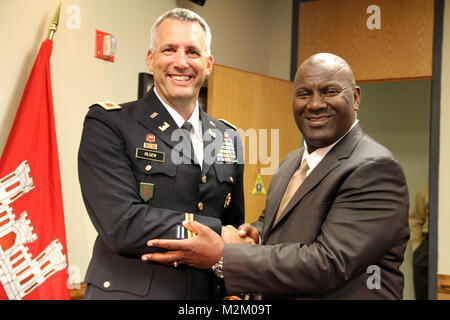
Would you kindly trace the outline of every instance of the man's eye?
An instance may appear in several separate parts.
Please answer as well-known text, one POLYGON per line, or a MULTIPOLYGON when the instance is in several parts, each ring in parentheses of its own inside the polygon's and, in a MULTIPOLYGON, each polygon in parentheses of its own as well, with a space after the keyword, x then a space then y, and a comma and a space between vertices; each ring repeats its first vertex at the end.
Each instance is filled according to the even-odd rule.
POLYGON ((340 91, 336 89, 328 89, 326 90, 322 93, 326 96, 335 96, 340 93, 340 91))
POLYGON ((300 91, 302 92, 297 92, 297 97, 301 98, 305 98, 311 96, 311 93, 306 91, 300 91))
POLYGON ((189 57, 199 57, 200 55, 200 53, 196 51, 190 50, 192 51, 188 51, 187 54, 189 57))
POLYGON ((174 52, 175 50, 171 48, 166 48, 162 50, 162 53, 165 54, 170 54, 174 52))

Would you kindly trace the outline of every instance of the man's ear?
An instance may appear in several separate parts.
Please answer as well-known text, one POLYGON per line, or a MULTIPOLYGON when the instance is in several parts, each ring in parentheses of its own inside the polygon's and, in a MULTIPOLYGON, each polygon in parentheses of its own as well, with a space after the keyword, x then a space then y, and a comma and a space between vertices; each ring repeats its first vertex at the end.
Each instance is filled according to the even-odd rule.
POLYGON ((212 56, 210 56, 207 58, 207 62, 206 75, 208 76, 210 75, 213 69, 213 67, 214 61, 212 56))
POLYGON ((354 91, 354 110, 357 111, 358 111, 361 97, 361 90, 359 86, 355 86, 354 91))
POLYGON ((151 50, 148 50, 147 57, 146 56, 146 61, 147 67, 150 72, 153 72, 153 58, 151 50))

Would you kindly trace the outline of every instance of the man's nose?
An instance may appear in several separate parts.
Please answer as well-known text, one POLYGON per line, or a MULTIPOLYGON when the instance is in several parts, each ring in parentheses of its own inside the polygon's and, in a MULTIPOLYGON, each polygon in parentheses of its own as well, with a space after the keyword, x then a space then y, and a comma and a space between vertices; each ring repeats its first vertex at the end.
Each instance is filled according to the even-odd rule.
POLYGON ((186 59, 186 55, 184 51, 182 50, 178 50, 176 55, 175 58, 175 66, 179 68, 187 68, 188 65, 186 59))
POLYGON ((324 101, 323 97, 318 92, 314 92, 308 104, 308 107, 311 109, 317 109, 326 108, 326 104, 324 101))

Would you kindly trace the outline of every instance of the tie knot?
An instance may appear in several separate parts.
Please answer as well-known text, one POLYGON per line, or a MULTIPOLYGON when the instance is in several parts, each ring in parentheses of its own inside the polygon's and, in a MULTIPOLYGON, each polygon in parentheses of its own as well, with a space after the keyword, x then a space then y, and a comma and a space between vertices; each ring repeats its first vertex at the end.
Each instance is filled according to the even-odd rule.
POLYGON ((309 170, 309 166, 306 157, 302 162, 300 167, 300 171, 301 173, 305 173, 309 170))
POLYGON ((187 131, 191 131, 192 127, 193 127, 191 123, 186 121, 181 127, 182 129, 186 129, 187 131))

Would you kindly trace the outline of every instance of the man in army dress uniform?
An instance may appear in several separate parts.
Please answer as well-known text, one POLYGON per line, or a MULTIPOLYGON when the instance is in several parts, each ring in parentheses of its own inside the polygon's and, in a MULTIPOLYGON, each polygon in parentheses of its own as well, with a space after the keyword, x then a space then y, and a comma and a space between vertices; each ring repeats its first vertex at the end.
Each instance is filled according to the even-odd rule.
POLYGON ((211 34, 208 25, 200 16, 186 9, 174 9, 161 16, 153 25, 151 46, 147 56, 148 69, 154 74, 154 85, 143 99, 119 105, 112 102, 97 103, 92 106, 86 116, 79 152, 79 179, 86 208, 98 234, 85 280, 87 286, 85 299, 211 299, 223 297, 224 291, 211 270, 199 270, 174 261, 169 264, 163 264, 141 261, 141 255, 148 252, 147 240, 152 238, 181 239, 196 236, 181 225, 183 220, 201 222, 220 234, 224 225, 239 226, 244 220, 243 167, 241 142, 235 128, 225 122, 214 119, 199 109, 198 100, 199 91, 205 78, 212 71, 213 59, 210 53, 211 34))

